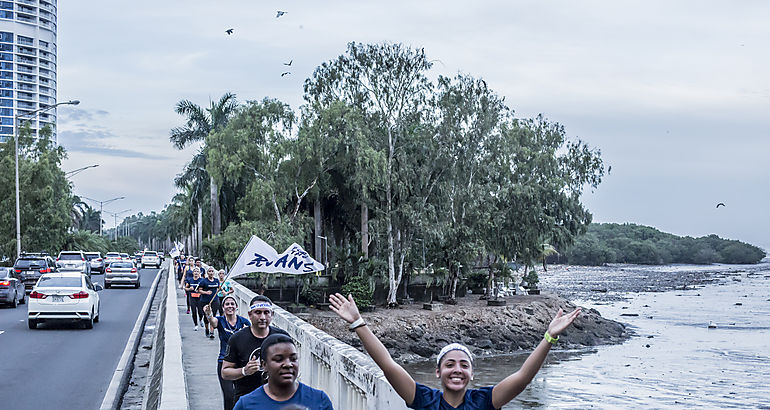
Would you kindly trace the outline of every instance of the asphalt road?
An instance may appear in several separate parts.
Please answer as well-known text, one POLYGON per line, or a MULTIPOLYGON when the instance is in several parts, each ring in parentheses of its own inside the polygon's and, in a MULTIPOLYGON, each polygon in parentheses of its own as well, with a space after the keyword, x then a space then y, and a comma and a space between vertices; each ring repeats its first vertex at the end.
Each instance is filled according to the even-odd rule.
MULTIPOLYGON (((69 408, 98 409, 102 401, 148 292, 158 271, 157 269, 141 269, 141 288, 119 287, 100 291, 100 322, 95 324, 93 329, 87 330, 76 324, 66 323, 46 323, 33 330, 29 329, 27 323, 27 305, 20 305, 15 309, 0 307, 0 382, 3 392, 1 408, 10 409, 69 408)), ((103 275, 93 275, 91 280, 103 284, 103 275)))

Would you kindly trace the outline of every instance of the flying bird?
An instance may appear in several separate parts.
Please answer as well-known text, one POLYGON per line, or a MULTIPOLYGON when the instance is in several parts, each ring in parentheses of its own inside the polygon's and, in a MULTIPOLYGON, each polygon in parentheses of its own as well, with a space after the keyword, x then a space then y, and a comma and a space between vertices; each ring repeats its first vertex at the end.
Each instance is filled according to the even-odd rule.
POLYGON ((283 72, 282 74, 281 72, 281 77, 283 77, 287 75, 291 74, 291 72, 283 72))
POLYGON ((287 12, 283 11, 279 11, 281 10, 277 11, 276 18, 279 18, 285 14, 287 14, 287 12))
POLYGON ((293 62, 293 60, 291 60, 287 63, 282 63, 286 66, 291 66, 293 62))
POLYGON ((725 204, 720 202, 720 204, 719 202, 716 206, 716 208, 720 208, 718 207, 723 206, 724 208, 725 204))
POLYGON ((234 30, 233 28, 230 28, 225 31, 228 35, 229 35, 233 34, 234 30))

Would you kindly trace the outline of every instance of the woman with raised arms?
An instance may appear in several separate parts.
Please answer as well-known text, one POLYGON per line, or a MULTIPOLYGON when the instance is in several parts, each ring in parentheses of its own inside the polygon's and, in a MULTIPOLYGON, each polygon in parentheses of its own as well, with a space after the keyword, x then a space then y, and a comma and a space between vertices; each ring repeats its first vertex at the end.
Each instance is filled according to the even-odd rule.
POLYGON ((330 296, 331 309, 339 316, 350 324, 349 328, 355 331, 367 352, 383 372, 389 383, 410 408, 431 410, 458 409, 500 409, 525 389, 540 369, 552 345, 556 343, 559 335, 576 319, 580 312, 580 307, 565 315, 561 308, 549 325, 543 338, 518 371, 506 377, 496 385, 475 389, 468 389, 468 384, 473 378, 473 358, 469 350, 463 345, 456 343, 449 344, 442 349, 437 358, 436 376, 440 379, 442 390, 433 389, 418 383, 398 364, 394 361, 385 347, 368 327, 361 317, 352 295, 345 297, 338 293, 330 296))

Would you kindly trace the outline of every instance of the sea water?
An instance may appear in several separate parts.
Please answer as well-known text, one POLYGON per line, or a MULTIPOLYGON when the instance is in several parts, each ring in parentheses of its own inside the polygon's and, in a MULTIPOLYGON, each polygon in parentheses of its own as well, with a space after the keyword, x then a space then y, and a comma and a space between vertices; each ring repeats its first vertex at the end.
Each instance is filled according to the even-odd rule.
MULTIPOLYGON (((636 335, 621 345, 601 346, 578 351, 551 351, 546 363, 526 390, 504 408, 739 408, 770 408, 770 265, 764 263, 745 270, 731 268, 722 270, 718 267, 671 267, 672 270, 711 269, 720 279, 710 284, 660 292, 627 293, 598 300, 589 293, 572 293, 572 300, 582 306, 596 308, 604 317, 626 323, 636 335)), ((493 385, 520 368, 527 355, 523 354, 480 359, 475 364, 475 377, 472 387, 493 385)), ((418 382, 439 388, 434 362, 423 362, 406 367, 418 382)))

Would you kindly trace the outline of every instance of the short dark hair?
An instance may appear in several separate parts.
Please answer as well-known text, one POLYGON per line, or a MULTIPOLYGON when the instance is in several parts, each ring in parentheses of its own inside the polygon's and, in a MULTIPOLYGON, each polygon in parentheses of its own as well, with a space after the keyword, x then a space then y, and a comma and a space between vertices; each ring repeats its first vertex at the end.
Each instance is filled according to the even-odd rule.
POLYGON ((267 302, 271 304, 273 304, 273 302, 267 296, 261 295, 257 295, 253 297, 250 302, 249 305, 252 305, 256 302, 267 302))
POLYGON ((275 333, 270 335, 262 341, 260 353, 260 358, 262 362, 267 362, 267 357, 269 349, 272 345, 284 343, 288 343, 296 346, 292 338, 285 334, 281 333, 275 333))

